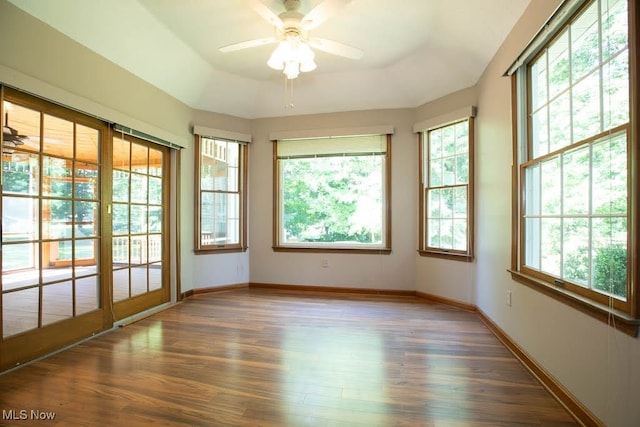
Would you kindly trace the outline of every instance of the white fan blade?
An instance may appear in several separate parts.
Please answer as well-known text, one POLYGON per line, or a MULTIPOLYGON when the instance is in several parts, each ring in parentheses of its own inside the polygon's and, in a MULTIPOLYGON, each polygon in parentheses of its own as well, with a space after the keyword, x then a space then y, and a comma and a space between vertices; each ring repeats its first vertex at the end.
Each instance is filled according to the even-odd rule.
POLYGON ((280 17, 265 5, 265 4, 258 0, 248 0, 252 8, 269 23, 279 29, 283 28, 283 23, 280 17))
POLYGON ((247 41, 226 46, 219 48, 219 51, 226 53, 244 49, 256 47, 274 43, 278 40, 274 37, 267 37, 269 38, 264 38, 247 41))
POLYGON ((327 39, 314 37, 309 40, 309 43, 312 48, 332 54, 352 59, 361 59, 364 53, 359 49, 340 43, 327 39))
POLYGON ((352 0, 325 0, 314 8, 303 17, 301 25, 304 30, 310 30, 318 26, 328 19, 332 15, 336 13, 340 9, 347 5, 352 0))

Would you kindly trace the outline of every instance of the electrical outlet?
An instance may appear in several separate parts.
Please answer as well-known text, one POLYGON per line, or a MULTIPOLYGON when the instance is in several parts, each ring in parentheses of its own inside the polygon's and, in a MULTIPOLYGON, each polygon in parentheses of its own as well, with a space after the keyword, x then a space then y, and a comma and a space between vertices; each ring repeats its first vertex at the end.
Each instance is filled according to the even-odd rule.
POLYGON ((509 307, 513 306, 512 305, 512 293, 509 289, 506 293, 506 305, 509 307))
POLYGON ((328 259, 322 259, 321 264, 322 268, 327 268, 329 267, 329 263, 328 259))

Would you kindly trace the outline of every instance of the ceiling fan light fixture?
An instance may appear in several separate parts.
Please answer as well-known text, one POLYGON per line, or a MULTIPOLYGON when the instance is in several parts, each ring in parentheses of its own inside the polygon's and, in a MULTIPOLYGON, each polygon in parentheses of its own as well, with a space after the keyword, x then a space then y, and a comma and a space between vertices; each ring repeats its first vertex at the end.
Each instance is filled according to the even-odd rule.
POLYGON ((300 72, 300 68, 299 63, 292 61, 288 61, 284 67, 284 73, 287 77, 287 79, 294 79, 298 77, 300 72))
POLYGON ((267 63, 268 66, 276 70, 284 70, 286 61, 291 55, 290 51, 291 49, 288 42, 285 40, 280 42, 276 48, 272 53, 267 63))
POLYGON ((314 61, 315 54, 309 45, 298 37, 287 37, 285 40, 281 41, 271 55, 267 63, 268 66, 277 70, 282 70, 289 80, 297 78, 300 72, 308 72, 313 70, 317 67, 314 61))

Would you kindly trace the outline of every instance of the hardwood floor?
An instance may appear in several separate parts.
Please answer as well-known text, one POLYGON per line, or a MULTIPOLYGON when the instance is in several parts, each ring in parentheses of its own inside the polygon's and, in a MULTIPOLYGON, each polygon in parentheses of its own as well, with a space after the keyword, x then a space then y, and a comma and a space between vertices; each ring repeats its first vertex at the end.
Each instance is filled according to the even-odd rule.
POLYGON ((131 426, 163 425, 178 426, 496 426, 529 425, 552 426, 577 425, 573 419, 486 328, 473 313, 431 303, 419 298, 246 289, 229 292, 197 295, 168 310, 86 342, 61 353, 0 376, 0 425, 131 426), (31 410, 55 413, 55 421, 31 420, 31 410), (26 420, 9 420, 10 415, 26 415, 26 420))

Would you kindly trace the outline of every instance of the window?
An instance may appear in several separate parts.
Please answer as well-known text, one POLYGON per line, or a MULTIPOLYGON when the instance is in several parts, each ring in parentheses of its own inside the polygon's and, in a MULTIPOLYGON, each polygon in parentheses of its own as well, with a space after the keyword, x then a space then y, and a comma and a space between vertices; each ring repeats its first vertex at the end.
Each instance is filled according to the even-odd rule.
POLYGON ((633 126, 638 100, 631 102, 631 93, 637 93, 630 71, 637 67, 637 55, 630 55, 630 36, 638 29, 630 27, 629 6, 636 3, 623 0, 596 0, 585 2, 565 24, 558 27, 551 40, 544 43, 535 55, 515 72, 517 123, 515 152, 519 169, 514 178, 516 185, 514 216, 517 226, 514 230, 514 278, 538 287, 603 318, 612 312, 627 325, 637 324, 633 319, 638 318, 637 283, 637 264, 632 262, 638 249, 637 212, 638 173, 630 173, 638 167, 637 123, 633 126))
POLYGON ((373 251, 377 253, 390 250, 389 178, 390 174, 390 134, 305 139, 282 139, 275 142, 275 161, 277 202, 275 206, 276 231, 274 246, 276 250, 332 250, 373 251))
POLYGON ((247 145, 237 141, 212 138, 196 135, 196 183, 197 187, 196 208, 196 227, 195 248, 196 252, 237 251, 246 250, 246 217, 245 213, 246 199, 246 175, 247 145))
POLYGON ((421 217, 420 238, 420 254, 438 256, 462 260, 471 260, 473 244, 473 117, 425 131, 420 134, 421 189, 420 200, 421 217))

